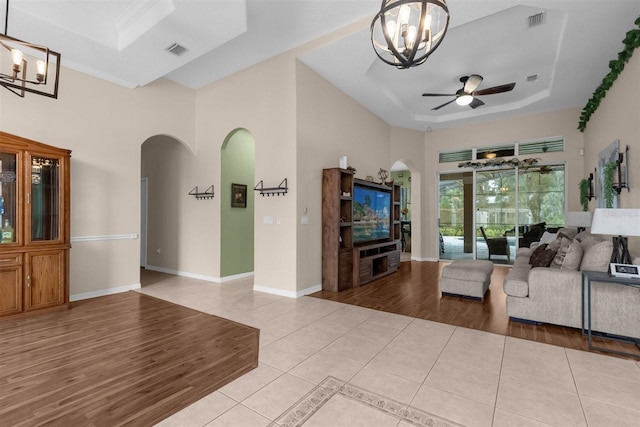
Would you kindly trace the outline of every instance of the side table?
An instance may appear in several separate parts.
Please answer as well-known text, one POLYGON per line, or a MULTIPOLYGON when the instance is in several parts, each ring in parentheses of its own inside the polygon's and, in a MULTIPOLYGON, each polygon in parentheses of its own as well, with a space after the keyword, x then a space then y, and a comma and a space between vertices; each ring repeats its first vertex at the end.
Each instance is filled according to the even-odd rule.
POLYGON ((582 334, 588 336, 588 350, 595 350, 640 358, 640 354, 637 354, 602 348, 593 346, 591 337, 595 336, 600 338, 607 339, 634 344, 640 348, 640 339, 602 334, 592 331, 591 294, 592 286, 592 282, 614 283, 616 284, 640 288, 640 279, 620 277, 614 276, 606 272, 582 271, 582 319, 581 317, 582 334), (586 329, 585 326, 585 291, 586 293, 586 329))

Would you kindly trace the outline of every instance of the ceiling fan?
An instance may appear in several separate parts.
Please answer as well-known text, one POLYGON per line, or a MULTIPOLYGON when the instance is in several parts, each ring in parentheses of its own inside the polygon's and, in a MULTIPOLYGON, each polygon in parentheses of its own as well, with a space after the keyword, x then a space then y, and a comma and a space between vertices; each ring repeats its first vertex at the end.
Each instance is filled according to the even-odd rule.
POLYGON ((463 87, 453 94, 422 93, 423 96, 453 96, 455 98, 432 109, 433 110, 437 110, 455 101, 459 105, 468 105, 472 108, 476 108, 484 105, 484 102, 475 97, 485 95, 496 94, 511 91, 515 86, 515 82, 488 88, 477 91, 476 90, 483 80, 482 76, 474 74, 470 74, 472 75, 460 77, 460 81, 463 85, 463 87))

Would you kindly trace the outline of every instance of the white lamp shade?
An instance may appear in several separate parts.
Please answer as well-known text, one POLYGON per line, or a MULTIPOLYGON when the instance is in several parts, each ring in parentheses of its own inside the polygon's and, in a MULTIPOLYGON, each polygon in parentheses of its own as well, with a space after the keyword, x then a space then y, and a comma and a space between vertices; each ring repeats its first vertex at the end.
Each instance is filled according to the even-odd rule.
POLYGON ((590 227, 592 223, 592 219, 593 213, 589 211, 571 211, 565 213, 565 226, 586 227, 590 227))
POLYGON ((594 211, 591 227, 591 234, 617 235, 632 236, 640 236, 640 209, 605 209, 599 208, 594 211))

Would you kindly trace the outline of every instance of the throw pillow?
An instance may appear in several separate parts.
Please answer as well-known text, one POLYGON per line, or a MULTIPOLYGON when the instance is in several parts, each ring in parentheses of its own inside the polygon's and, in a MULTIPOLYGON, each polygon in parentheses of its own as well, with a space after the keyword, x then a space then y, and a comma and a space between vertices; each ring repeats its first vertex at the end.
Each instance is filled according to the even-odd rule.
POLYGON ((608 271, 609 266, 613 249, 613 243, 609 240, 604 240, 592 244, 584 253, 580 266, 580 270, 595 271, 604 272, 608 271))
POLYGON ((564 247, 568 247, 571 243, 571 239, 570 239, 565 236, 561 234, 558 234, 558 238, 552 242, 548 244, 547 249, 558 252, 556 251, 560 250, 560 248, 564 247))
POLYGON ((561 247, 556 254, 550 266, 552 268, 575 270, 579 269, 582 260, 583 252, 582 247, 579 241, 575 240, 568 246, 561 247))
POLYGON ((555 233, 551 233, 547 231, 545 231, 541 237, 540 242, 541 243, 550 243, 556 239, 557 238, 557 234, 555 233))
POLYGON ((578 234, 576 228, 562 227, 558 232, 558 238, 562 235, 567 238, 571 240, 578 234))
POLYGON ((531 264, 532 268, 537 267, 548 267, 551 263, 556 255, 556 251, 546 249, 548 245, 546 244, 541 244, 532 252, 530 256, 529 263, 531 264))

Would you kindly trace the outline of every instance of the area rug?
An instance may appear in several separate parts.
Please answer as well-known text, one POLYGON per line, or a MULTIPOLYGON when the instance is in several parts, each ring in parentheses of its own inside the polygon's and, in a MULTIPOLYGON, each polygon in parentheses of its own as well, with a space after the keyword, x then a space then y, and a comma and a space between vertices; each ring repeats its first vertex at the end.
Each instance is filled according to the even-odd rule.
POLYGON ((293 427, 302 426, 321 408, 337 395, 343 396, 356 402, 382 412, 397 419, 402 420, 421 427, 465 427, 460 424, 396 401, 392 399, 347 383, 334 377, 329 376, 273 422, 269 427, 281 426, 286 427, 293 427))

